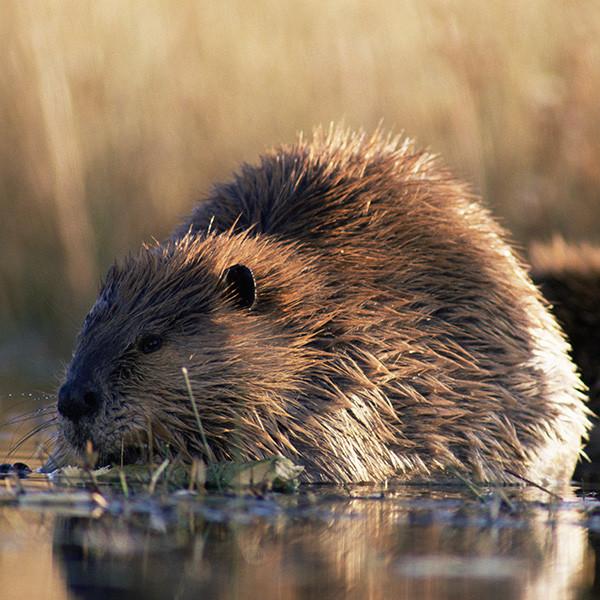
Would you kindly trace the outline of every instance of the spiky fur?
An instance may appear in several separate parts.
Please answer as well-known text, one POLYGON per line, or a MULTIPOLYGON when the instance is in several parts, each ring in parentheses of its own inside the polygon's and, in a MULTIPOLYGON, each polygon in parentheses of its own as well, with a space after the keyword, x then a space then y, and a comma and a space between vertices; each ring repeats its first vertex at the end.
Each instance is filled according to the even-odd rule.
POLYGON ((85 370, 102 387, 106 401, 100 416, 76 427, 62 418, 57 457, 89 438, 105 456, 113 456, 149 426, 157 445, 168 443, 188 455, 204 452, 180 368, 186 366, 209 444, 218 459, 257 459, 278 452, 305 466, 307 481, 354 482, 401 478, 440 478, 457 470, 481 481, 515 481, 510 473, 540 480, 570 477, 587 427, 586 409, 564 339, 497 224, 470 191, 426 153, 414 149, 410 142, 375 134, 372 138, 334 130, 267 153, 256 166, 245 165, 229 183, 218 185, 168 241, 139 253, 112 269, 80 335, 70 370, 85 370), (259 301, 251 310, 241 310, 228 298, 220 278, 227 267, 240 263, 254 270, 259 301), (164 348, 148 357, 135 351, 136 340, 148 330, 165 336, 164 348))

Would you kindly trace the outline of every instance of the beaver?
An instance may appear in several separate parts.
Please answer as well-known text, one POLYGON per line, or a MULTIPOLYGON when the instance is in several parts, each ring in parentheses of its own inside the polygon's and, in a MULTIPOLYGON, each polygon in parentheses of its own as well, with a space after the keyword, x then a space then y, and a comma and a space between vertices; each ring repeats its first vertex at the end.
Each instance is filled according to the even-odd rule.
MULTIPOLYGON (((572 348, 572 357, 581 371, 582 378, 589 390, 589 407, 597 416, 600 412, 600 247, 589 243, 570 243, 557 236, 550 243, 535 242, 530 249, 531 272, 534 282, 540 286, 543 294, 552 305, 553 311, 560 324, 566 333, 572 348)), ((583 462, 578 465, 575 474, 577 478, 600 480, 600 430, 596 419, 588 442, 584 449, 591 460, 591 464, 583 462)))
POLYGON ((230 181, 217 185, 167 240, 143 248, 111 267, 79 334, 74 354, 58 393, 56 446, 49 464, 62 465, 81 454, 91 441, 101 464, 139 459, 140 448, 211 460, 253 460, 279 453, 304 466, 304 482, 365 482, 391 478, 440 480, 458 475, 489 482, 515 482, 517 477, 545 481, 571 477, 589 421, 580 382, 559 328, 498 225, 477 197, 432 155, 400 137, 329 130, 267 152, 256 165, 244 165, 230 181))

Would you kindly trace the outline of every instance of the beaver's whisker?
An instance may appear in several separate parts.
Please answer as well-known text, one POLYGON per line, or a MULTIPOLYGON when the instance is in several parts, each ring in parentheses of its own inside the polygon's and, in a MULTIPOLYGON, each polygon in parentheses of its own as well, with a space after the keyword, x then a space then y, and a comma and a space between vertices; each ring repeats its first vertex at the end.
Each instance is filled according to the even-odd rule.
POLYGON ((8 427, 22 423, 45 416, 49 413, 52 413, 56 411, 56 406, 52 404, 24 413, 15 416, 10 418, 4 422, 0 423, 0 428, 8 427))
POLYGON ((22 447, 25 443, 33 437, 42 432, 56 425, 57 420, 56 418, 52 418, 36 426, 18 440, 10 449, 8 453, 9 457, 15 454, 18 449, 22 447))

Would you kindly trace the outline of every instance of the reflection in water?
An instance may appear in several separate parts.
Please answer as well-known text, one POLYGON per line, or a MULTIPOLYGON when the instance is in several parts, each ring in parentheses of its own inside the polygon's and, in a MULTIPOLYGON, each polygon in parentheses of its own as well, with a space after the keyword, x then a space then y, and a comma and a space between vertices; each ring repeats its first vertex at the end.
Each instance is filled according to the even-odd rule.
POLYGON ((479 509, 460 500, 418 500, 407 503, 403 498, 346 500, 317 497, 310 502, 306 496, 270 501, 213 498, 199 505, 181 504, 168 510, 97 519, 63 518, 56 520, 53 551, 63 570, 69 591, 78 598, 195 598, 199 597, 268 598, 388 598, 392 597, 423 598, 568 598, 590 585, 585 528, 579 526, 577 511, 562 509, 553 514, 539 507, 526 517, 501 516, 492 521, 479 509))

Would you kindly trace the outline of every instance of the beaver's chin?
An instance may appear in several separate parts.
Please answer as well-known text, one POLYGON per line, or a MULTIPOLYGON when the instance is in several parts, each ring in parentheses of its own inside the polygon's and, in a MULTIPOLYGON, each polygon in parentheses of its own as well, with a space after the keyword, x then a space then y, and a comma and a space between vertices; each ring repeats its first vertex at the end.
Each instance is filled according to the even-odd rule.
MULTIPOLYGON (((75 424, 71 422, 64 422, 61 427, 59 439, 63 442, 63 453, 71 457, 76 457, 76 463, 91 465, 97 468, 108 466, 148 463, 151 456, 148 441, 148 434, 144 430, 133 428, 125 430, 121 429, 109 436, 105 428, 95 427, 93 423, 82 422, 75 424)), ((67 466, 63 464, 58 466, 67 466)))

